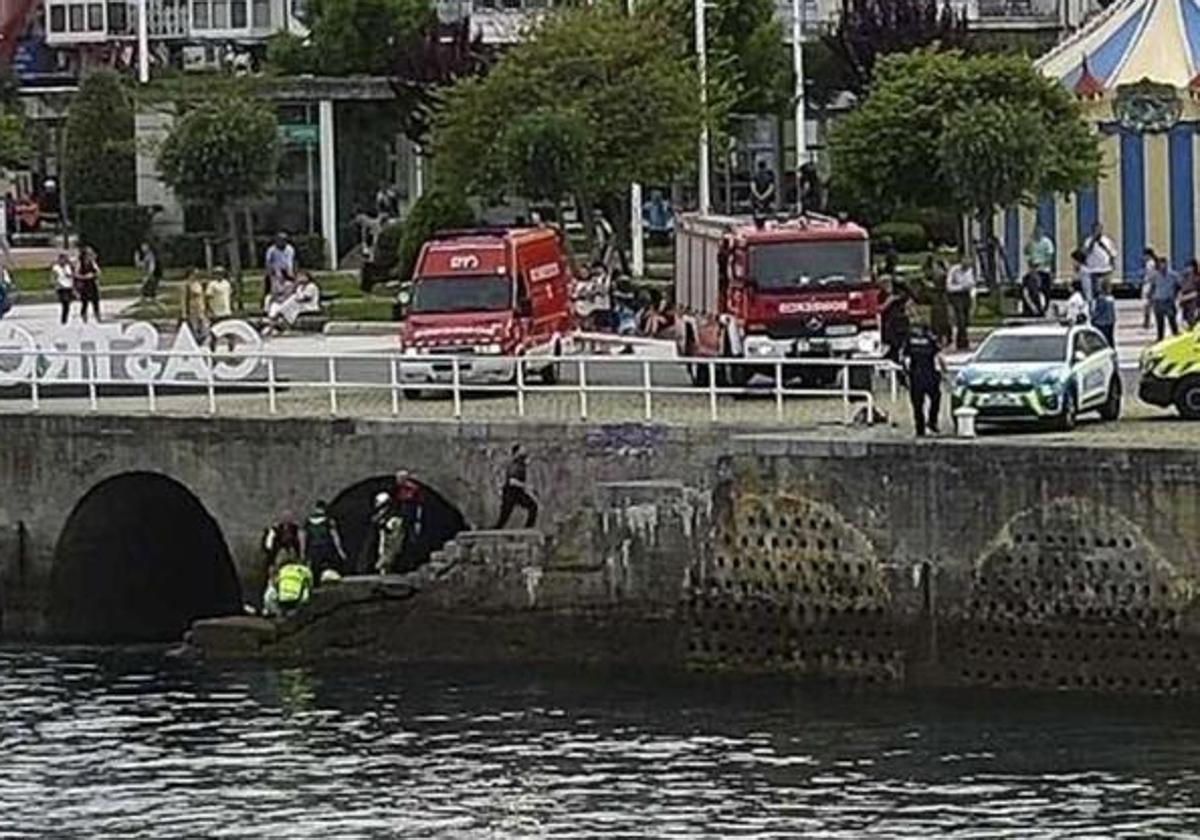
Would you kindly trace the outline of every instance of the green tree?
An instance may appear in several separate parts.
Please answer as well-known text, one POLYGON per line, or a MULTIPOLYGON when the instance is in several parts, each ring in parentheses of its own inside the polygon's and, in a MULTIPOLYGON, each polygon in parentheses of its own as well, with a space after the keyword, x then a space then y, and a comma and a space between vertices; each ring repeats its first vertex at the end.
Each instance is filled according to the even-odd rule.
POLYGON ((507 182, 516 193, 530 200, 552 203, 558 217, 560 203, 564 196, 570 195, 576 185, 583 182, 589 170, 587 129, 581 116, 573 111, 544 108, 518 117, 504 132, 500 146, 507 182))
MULTIPOLYGON (((773 0, 716 0, 706 6, 705 22, 710 101, 720 104, 720 111, 731 114, 778 114, 790 103, 793 93, 793 78, 791 53, 773 0)), ((665 27, 673 30, 693 54, 695 50, 694 0, 640 0, 635 7, 639 15, 653 19, 665 27)))
POLYGON ((336 76, 361 74, 372 75, 388 75, 397 50, 402 45, 419 42, 437 20, 430 0, 310 0, 304 16, 310 32, 306 40, 287 33, 275 36, 268 45, 268 61, 277 69, 288 74, 311 73, 336 76))
POLYGON ((1043 193, 1067 193, 1094 182, 1100 171, 1100 153, 1095 139, 1070 95, 1058 84, 1042 76, 1025 57, 1012 55, 964 56, 958 52, 919 51, 881 59, 870 91, 862 105, 835 124, 830 144, 834 189, 844 202, 863 214, 883 218, 903 207, 943 208, 963 212, 987 212, 1004 204, 1031 202, 1043 193))
POLYGON ((406 220, 400 237, 397 258, 397 274, 403 280, 410 278, 421 247, 432 235, 442 230, 469 227, 475 223, 475 214, 460 193, 436 188, 427 191, 414 204, 406 220))
POLYGON ((275 176, 278 159, 277 121, 269 104, 237 95, 227 95, 198 103, 182 114, 159 149, 158 162, 163 180, 185 201, 210 207, 218 218, 224 218, 229 239, 230 265, 239 282, 241 271, 237 212, 240 206, 261 194, 275 176))
POLYGON ((87 75, 68 106, 64 155, 64 189, 71 206, 112 202, 132 202, 136 200, 136 182, 133 102, 122 78, 112 71, 100 70, 87 75))
MULTIPOLYGON (((600 201, 613 208, 622 206, 630 183, 665 181, 690 166, 704 114, 699 101, 695 62, 673 30, 650 18, 631 18, 620 9, 602 4, 566 9, 550 15, 527 38, 504 55, 486 77, 461 80, 448 90, 433 133, 435 172, 448 189, 496 199, 512 181, 512 156, 495 153, 496 141, 527 114, 570 108, 573 138, 559 144, 566 148, 579 144, 576 157, 583 164, 572 169, 570 191, 581 209, 600 201)), ((544 125, 538 128, 545 144, 544 125)))

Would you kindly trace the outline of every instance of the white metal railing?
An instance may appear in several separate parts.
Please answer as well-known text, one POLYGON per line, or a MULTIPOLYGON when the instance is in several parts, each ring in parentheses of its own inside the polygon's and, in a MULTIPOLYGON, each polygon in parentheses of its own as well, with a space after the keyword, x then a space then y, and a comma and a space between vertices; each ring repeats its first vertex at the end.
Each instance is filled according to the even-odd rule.
POLYGON ((88 409, 96 412, 105 401, 124 400, 120 408, 128 410, 131 397, 148 413, 170 411, 172 399, 203 397, 202 413, 247 412, 287 415, 284 395, 316 394, 329 416, 407 415, 406 407, 439 395, 450 400, 450 417, 463 420, 469 400, 503 397, 500 412, 516 420, 532 416, 531 401, 554 398, 580 421, 591 419, 593 404, 606 398, 603 415, 629 421, 666 421, 672 414, 663 407, 670 400, 691 400, 691 418, 733 423, 749 414, 790 426, 794 418, 788 409, 830 400, 841 405, 840 423, 875 422, 877 406, 873 388, 854 387, 856 379, 886 383, 892 404, 897 400, 899 367, 883 359, 670 358, 629 355, 588 355, 553 357, 456 356, 365 353, 215 352, 208 351, 53 349, 19 350, 0 348, 0 407, 22 401, 35 412, 53 400, 84 400, 88 409), (833 380, 828 387, 796 386, 792 380, 807 374, 833 380), (477 381, 481 369, 512 368, 503 381, 477 381), (552 365, 557 375, 553 384, 542 381, 542 371, 552 365), (383 399, 364 407, 364 395, 383 399), (173 366, 190 374, 166 376, 173 366))

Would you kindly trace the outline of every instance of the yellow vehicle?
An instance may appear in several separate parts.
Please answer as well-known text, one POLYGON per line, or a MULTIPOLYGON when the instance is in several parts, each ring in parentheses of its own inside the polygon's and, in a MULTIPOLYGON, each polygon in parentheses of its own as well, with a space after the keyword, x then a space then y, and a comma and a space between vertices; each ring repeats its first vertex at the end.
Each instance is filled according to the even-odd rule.
POLYGON ((1181 416, 1187 419, 1200 419, 1200 328, 1157 342, 1143 351, 1140 362, 1141 379, 1139 389, 1139 396, 1143 401, 1153 405, 1167 407, 1174 405, 1181 416))

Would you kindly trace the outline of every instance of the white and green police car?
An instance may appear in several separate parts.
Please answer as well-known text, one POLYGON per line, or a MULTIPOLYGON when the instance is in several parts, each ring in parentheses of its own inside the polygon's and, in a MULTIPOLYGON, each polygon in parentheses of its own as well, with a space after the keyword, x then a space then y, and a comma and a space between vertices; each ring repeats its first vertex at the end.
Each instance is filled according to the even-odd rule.
POLYGON ((953 409, 967 407, 977 410, 976 421, 986 423, 1033 421, 1054 422, 1060 429, 1072 429, 1079 413, 1096 410, 1104 420, 1114 420, 1120 415, 1122 388, 1116 353, 1099 332, 1087 325, 1043 325, 1000 328, 989 335, 956 376, 951 400, 953 409))

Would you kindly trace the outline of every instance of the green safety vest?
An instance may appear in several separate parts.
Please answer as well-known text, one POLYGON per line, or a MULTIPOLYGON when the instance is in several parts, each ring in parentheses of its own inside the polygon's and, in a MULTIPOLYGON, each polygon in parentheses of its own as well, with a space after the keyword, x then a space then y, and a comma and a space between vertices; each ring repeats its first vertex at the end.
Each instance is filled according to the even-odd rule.
POLYGON ((311 571, 308 566, 298 563, 289 563, 279 569, 277 581, 277 596, 280 604, 293 604, 306 602, 311 591, 313 580, 311 571))

